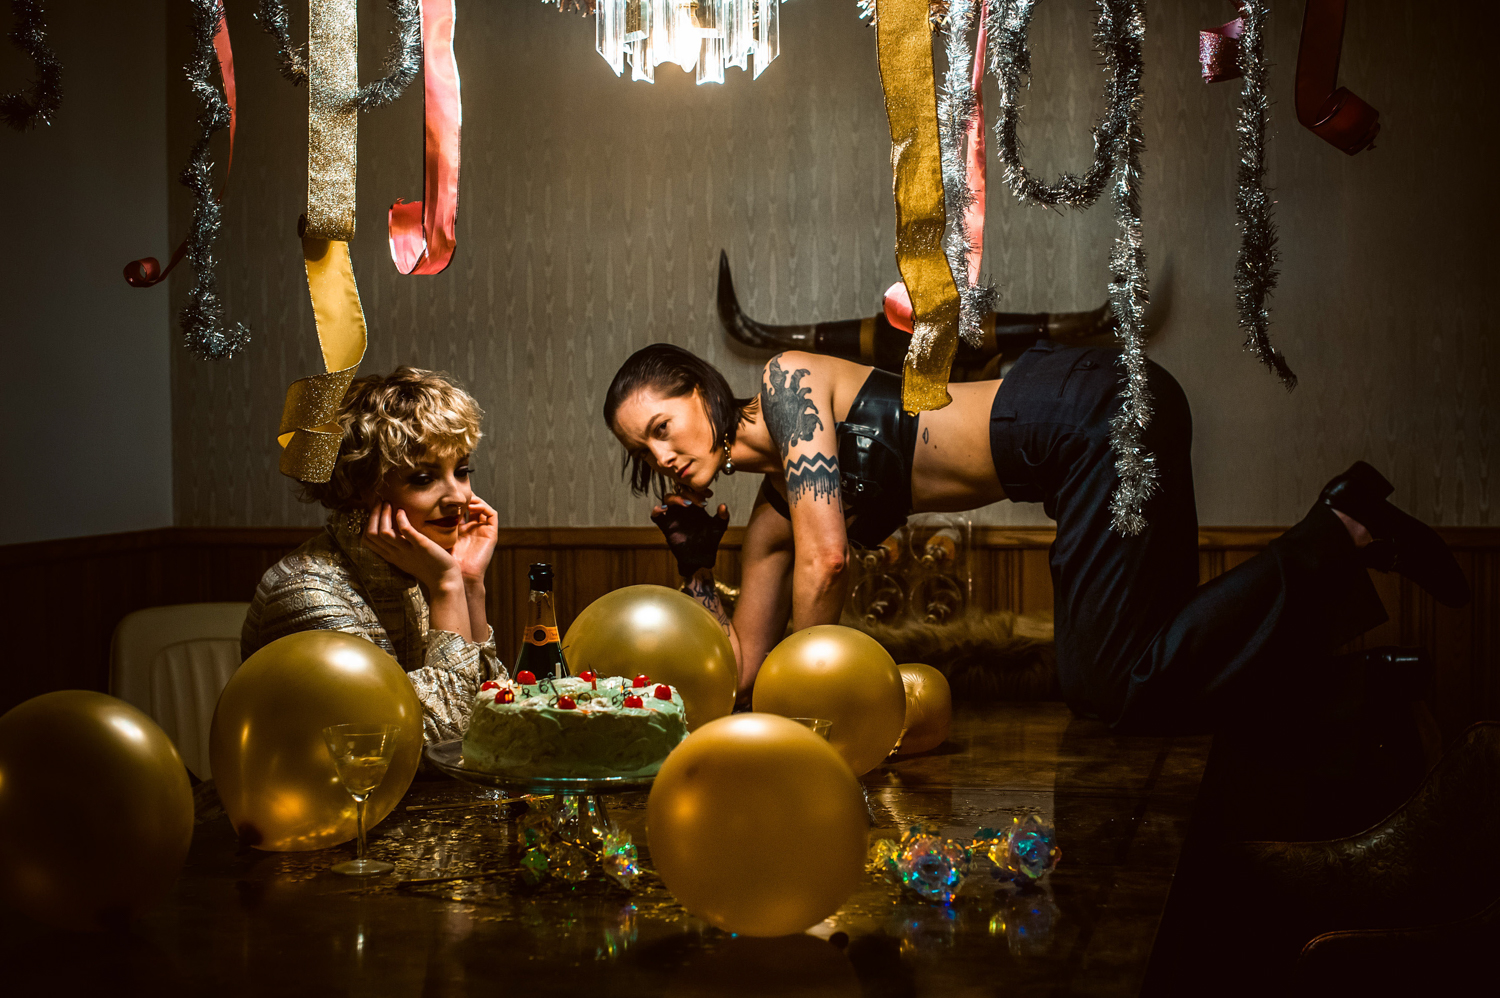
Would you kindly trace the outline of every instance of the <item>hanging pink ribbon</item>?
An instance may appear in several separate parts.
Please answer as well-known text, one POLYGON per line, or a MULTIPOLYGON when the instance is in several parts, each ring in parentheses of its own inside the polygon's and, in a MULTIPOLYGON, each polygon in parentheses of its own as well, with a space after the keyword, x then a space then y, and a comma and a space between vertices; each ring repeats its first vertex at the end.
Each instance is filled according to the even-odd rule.
POLYGON ((439 274, 450 264, 456 245, 456 220, 459 178, 461 109, 460 85, 453 45, 455 18, 454 0, 422 0, 421 17, 425 109, 424 200, 412 203, 399 200, 389 209, 388 226, 393 261, 401 274, 439 274))
POLYGON ((1296 68, 1295 103, 1298 121, 1321 138, 1352 156, 1372 146, 1380 128, 1379 111, 1344 87, 1337 86, 1345 19, 1345 0, 1307 0, 1296 68))
POLYGON ((1244 17, 1239 17, 1217 28, 1199 31, 1199 62, 1204 81, 1208 83, 1227 81, 1243 76, 1239 63, 1239 40, 1244 30, 1244 17))
MULTIPOLYGON (((226 183, 232 164, 237 117, 237 103, 232 48, 222 0, 219 5, 220 15, 213 41, 226 99, 230 111, 229 134, 229 150, 225 166, 226 183)), ((163 281, 185 256, 187 242, 185 238, 174 251, 166 267, 162 267, 158 259, 154 257, 141 258, 126 264, 123 271, 126 281, 134 287, 142 288, 151 287, 163 281)))
POLYGON ((985 119, 982 90, 987 42, 988 4, 986 0, 981 12, 980 29, 977 37, 971 84, 975 99, 975 109, 968 126, 967 143, 967 182, 972 198, 964 217, 965 230, 970 250, 968 257, 968 283, 971 287, 978 283, 983 251, 986 204, 986 162, 985 119))
MULTIPOLYGON (((969 122, 966 133, 966 182, 973 196, 964 214, 964 226, 969 246, 967 283, 971 286, 977 283, 982 260, 987 181, 986 166, 985 121, 982 92, 987 43, 988 5, 987 0, 982 9, 972 71, 972 88, 976 101, 974 113, 969 122)), ((905 282, 896 282, 885 293, 883 306, 887 320, 891 325, 908 333, 913 332, 913 308, 905 282)))

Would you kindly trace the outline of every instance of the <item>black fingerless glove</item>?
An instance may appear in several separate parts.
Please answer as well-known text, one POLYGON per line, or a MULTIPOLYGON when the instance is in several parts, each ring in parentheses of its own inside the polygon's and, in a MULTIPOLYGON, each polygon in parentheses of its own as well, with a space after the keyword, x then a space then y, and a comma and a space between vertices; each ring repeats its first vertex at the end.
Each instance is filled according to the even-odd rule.
POLYGON ((660 514, 653 514, 652 520, 662 530, 669 548, 676 559, 679 573, 688 579, 700 568, 712 568, 715 563, 719 544, 728 526, 728 517, 721 518, 708 512, 703 506, 695 504, 680 504, 668 502, 660 514))

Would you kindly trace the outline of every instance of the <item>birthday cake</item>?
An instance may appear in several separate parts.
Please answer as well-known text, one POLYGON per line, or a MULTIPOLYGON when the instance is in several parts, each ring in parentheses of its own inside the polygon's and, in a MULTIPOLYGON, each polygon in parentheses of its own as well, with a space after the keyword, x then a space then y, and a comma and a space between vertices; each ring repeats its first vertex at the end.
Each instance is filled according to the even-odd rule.
POLYGON ((463 743, 464 766, 488 773, 550 778, 640 777, 654 774, 667 755, 686 735, 685 709, 679 692, 670 685, 653 683, 647 678, 596 677, 587 671, 576 677, 537 680, 529 671, 505 681, 484 683, 478 693, 463 743))

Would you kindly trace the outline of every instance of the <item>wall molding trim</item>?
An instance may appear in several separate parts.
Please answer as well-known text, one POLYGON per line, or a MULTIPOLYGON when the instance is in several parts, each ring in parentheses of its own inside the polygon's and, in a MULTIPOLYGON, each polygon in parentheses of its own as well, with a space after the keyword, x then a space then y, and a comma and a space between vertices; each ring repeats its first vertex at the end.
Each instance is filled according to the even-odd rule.
MULTIPOLYGON (((0 546, 1 605, 12 644, 0 666, 0 712, 31 696, 56 688, 107 688, 109 638, 120 619, 136 609, 172 603, 249 600, 262 573, 319 528, 173 527, 133 532, 0 546)), ((1445 527, 1438 530, 1464 566, 1476 594, 1472 606, 1459 610, 1443 607, 1401 577, 1371 573, 1392 619, 1365 636, 1355 647, 1396 644, 1426 648, 1438 670, 1432 707, 1446 735, 1452 736, 1476 719, 1500 718, 1500 527, 1445 527)), ((592 599, 621 586, 644 583, 677 586, 676 567, 655 526, 613 527, 501 528, 487 583, 488 610, 505 659, 509 660, 511 638, 522 626, 526 602, 526 567, 533 561, 549 561, 556 567, 558 617, 564 628, 592 599)), ((1033 613, 1051 610, 1052 588, 1046 550, 1056 535, 1051 527, 975 527, 973 535, 974 605, 981 609, 1033 613)), ((1205 581, 1254 556, 1284 528, 1257 526, 1209 526, 1199 530, 1200 575, 1205 581)), ((716 571, 723 580, 737 583, 744 528, 732 528, 725 534, 716 571)))

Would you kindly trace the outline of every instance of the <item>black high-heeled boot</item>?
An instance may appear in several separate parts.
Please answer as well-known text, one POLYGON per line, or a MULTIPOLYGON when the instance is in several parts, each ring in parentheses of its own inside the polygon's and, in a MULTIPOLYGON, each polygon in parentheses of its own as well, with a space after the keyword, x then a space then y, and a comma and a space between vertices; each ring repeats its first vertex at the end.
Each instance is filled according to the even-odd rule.
POLYGON ((1367 462, 1357 461, 1346 472, 1329 482, 1321 492, 1318 500, 1363 525, 1376 541, 1361 552, 1367 566, 1384 571, 1396 571, 1410 579, 1447 606, 1462 607, 1471 600, 1470 588, 1457 561, 1433 529, 1386 500, 1395 488, 1367 462))

